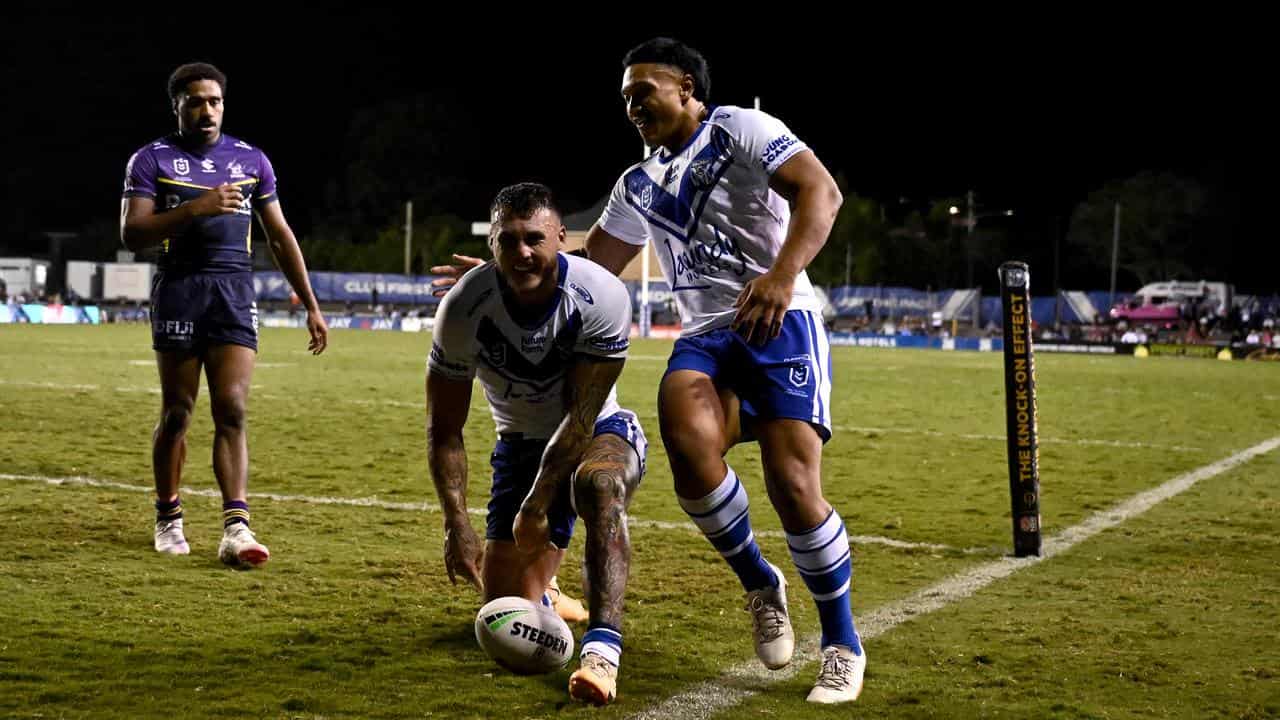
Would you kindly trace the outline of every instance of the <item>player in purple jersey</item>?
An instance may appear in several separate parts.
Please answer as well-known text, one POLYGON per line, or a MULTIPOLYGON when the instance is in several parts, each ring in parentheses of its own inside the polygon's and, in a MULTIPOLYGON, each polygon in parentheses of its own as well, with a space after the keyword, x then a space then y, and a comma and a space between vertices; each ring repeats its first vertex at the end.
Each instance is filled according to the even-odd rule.
POLYGON ((153 468, 156 491, 155 549, 165 554, 188 554, 179 489, 186 449, 186 434, 198 392, 202 368, 206 374, 214 423, 213 468, 222 493, 224 531, 218 555, 228 566, 259 566, 269 559, 269 551, 253 535, 246 495, 248 468, 246 405, 256 355, 258 321, 252 273, 251 235, 255 210, 274 256, 307 310, 310 352, 320 354, 327 345, 327 327, 308 280, 303 255, 277 201, 275 173, 263 152, 222 132, 226 78, 217 68, 202 62, 180 65, 169 78, 168 90, 179 130, 139 149, 128 162, 121 211, 121 239, 130 251, 159 247, 159 270, 153 282, 151 302, 153 342, 162 389, 162 414, 153 434, 153 468))

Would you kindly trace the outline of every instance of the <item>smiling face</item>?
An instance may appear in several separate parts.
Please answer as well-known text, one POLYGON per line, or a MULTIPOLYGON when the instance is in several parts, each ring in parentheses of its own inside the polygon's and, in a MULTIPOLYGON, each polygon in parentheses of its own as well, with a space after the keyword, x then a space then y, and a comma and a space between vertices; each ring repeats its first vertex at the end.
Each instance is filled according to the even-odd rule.
POLYGON ((694 82, 691 76, 670 65, 655 63, 638 63, 625 67, 621 91, 628 118, 636 127, 645 143, 651 147, 662 146, 673 152, 677 151, 697 129, 703 107, 702 103, 693 97, 694 82))
POLYGON ((557 253, 565 239, 565 230, 558 213, 544 207, 535 209, 528 217, 520 217, 517 213, 496 211, 492 219, 489 244, 499 271, 508 286, 519 301, 530 304, 540 304, 550 298, 556 289, 558 277, 558 264, 557 253))

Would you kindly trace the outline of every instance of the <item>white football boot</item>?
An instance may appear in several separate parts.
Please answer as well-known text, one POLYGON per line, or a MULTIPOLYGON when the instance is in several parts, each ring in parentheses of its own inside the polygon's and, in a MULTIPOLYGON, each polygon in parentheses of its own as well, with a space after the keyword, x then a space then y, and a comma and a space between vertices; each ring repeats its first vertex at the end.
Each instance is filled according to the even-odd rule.
POLYGON ((233 567, 245 566, 250 567, 258 567, 266 563, 270 556, 268 549, 257 541, 249 526, 243 523, 237 522, 224 529, 224 534, 219 547, 219 557, 223 563, 233 567))
POLYGON ((182 555, 189 555, 190 549, 183 532, 183 518, 178 518, 173 520, 157 521, 155 525, 154 536, 154 546, 156 551, 163 554, 182 555))
POLYGON ((793 630, 789 619, 786 594, 786 580, 780 569, 769 563, 778 580, 778 587, 750 591, 746 593, 744 609, 752 615, 754 644, 756 655, 767 668, 776 670, 788 665, 793 655, 795 643, 793 630))
POLYGON ((864 647, 862 655, 855 655, 851 649, 841 645, 830 645, 822 649, 822 659, 820 671, 816 683, 807 697, 808 702, 827 704, 850 702, 856 700, 862 689, 867 660, 864 647))

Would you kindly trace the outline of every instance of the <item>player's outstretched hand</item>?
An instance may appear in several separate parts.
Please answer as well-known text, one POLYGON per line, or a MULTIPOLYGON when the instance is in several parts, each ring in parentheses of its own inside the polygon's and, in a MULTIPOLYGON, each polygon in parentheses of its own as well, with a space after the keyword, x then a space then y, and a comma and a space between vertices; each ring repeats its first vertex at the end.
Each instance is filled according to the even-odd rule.
POLYGON ((465 516, 459 521, 446 524, 444 543, 444 563, 450 582, 456 585, 459 576, 480 591, 484 592, 480 571, 483 555, 483 547, 478 536, 465 516))
POLYGON ((430 285, 434 288, 432 294, 436 297, 443 297, 457 282, 466 272, 475 267, 482 265, 485 261, 478 258, 457 254, 452 254, 453 264, 432 266, 429 271, 433 274, 444 276, 433 280, 430 285))

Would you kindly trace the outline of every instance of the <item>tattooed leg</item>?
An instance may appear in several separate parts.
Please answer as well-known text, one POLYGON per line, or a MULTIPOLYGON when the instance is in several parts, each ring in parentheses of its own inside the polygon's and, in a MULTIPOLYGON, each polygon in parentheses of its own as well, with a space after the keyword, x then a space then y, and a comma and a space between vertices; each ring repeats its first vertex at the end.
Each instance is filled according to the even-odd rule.
POLYGON ((627 508, 640 479, 640 464, 635 451, 625 440, 615 434, 603 434, 594 438, 574 476, 573 487, 576 508, 586 527, 584 585, 592 624, 604 623, 615 628, 621 628, 624 593, 630 565, 630 549, 627 525, 627 508))

